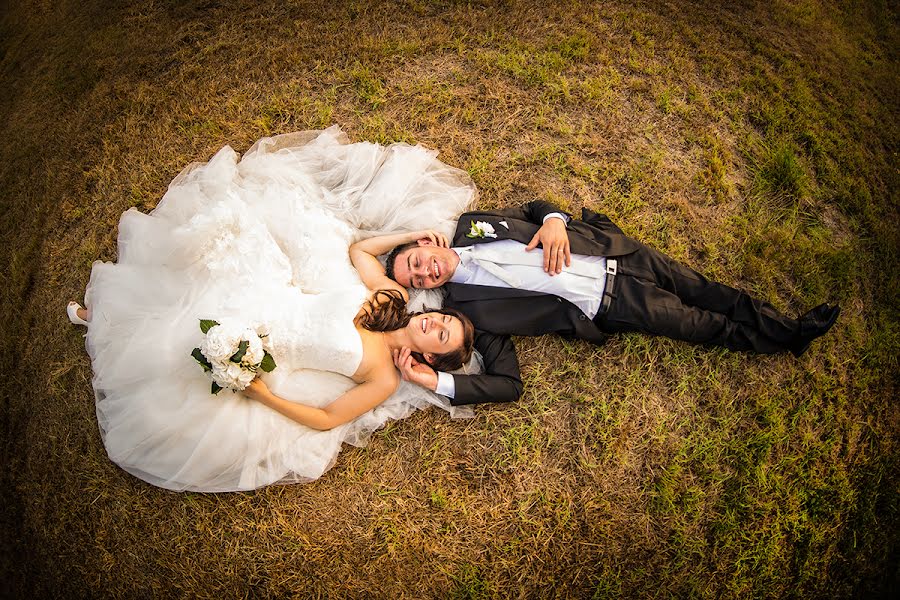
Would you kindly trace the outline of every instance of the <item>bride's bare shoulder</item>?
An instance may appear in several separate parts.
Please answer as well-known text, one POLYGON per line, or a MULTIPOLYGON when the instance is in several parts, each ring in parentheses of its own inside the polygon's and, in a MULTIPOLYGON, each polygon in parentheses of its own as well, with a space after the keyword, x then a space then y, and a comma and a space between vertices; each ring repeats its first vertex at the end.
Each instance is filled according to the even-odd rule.
POLYGON ((357 325, 358 330, 362 343, 362 359, 353 379, 357 381, 370 381, 374 379, 382 379, 393 382, 395 386, 399 384, 399 373, 395 367, 391 350, 385 342, 383 333, 369 331, 357 325))

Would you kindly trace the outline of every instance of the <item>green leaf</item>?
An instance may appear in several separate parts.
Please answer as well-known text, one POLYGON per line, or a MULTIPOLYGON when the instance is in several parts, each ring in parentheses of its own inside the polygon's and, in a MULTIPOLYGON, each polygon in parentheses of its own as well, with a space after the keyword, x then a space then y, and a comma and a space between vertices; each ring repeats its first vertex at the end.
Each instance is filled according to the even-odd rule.
POLYGON ((262 370, 266 372, 270 372, 276 368, 276 364, 273 357, 267 352, 265 352, 264 357, 259 366, 262 370))
POLYGON ((201 331, 205 334, 214 326, 220 325, 217 321, 208 319, 200 319, 200 327, 201 331))
POLYGON ((212 370, 212 366, 208 359, 204 356, 199 348, 194 348, 191 355, 203 368, 206 373, 212 370))
POLYGON ((236 363, 240 363, 247 350, 249 346, 249 342, 245 340, 242 340, 239 345, 237 352, 231 356, 230 361, 236 363))
POLYGON ((216 394, 223 389, 222 387, 218 385, 214 380, 211 384, 211 393, 215 395, 216 394))

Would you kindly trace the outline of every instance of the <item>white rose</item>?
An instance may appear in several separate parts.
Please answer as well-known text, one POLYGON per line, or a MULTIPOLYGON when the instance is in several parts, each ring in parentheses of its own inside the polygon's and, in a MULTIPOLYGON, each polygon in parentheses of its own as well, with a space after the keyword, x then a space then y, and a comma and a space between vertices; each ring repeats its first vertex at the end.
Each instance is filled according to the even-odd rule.
POLYGON ((230 382, 225 365, 221 364, 214 364, 213 369, 211 374, 213 381, 221 387, 225 388, 230 387, 230 382))
POLYGON ((239 379, 243 371, 240 365, 232 362, 227 366, 226 374, 232 382, 237 382, 239 379))
POLYGON ((248 343, 248 349, 244 356, 243 361, 245 364, 258 365, 264 357, 264 353, 263 344, 259 337, 254 332, 249 336, 248 343))
POLYGON ((220 361, 228 358, 233 355, 236 348, 236 341, 233 337, 229 336, 227 331, 222 331, 218 325, 209 330, 206 337, 202 342, 200 346, 201 351, 206 358, 211 361, 220 361))
POLYGON ((220 386, 224 388, 235 389, 244 389, 238 386, 243 371, 237 363, 228 362, 213 365, 212 377, 215 382, 220 386))
POLYGON ((238 384, 237 389, 243 389, 247 387, 256 377, 256 373, 247 370, 243 370, 238 380, 238 384))

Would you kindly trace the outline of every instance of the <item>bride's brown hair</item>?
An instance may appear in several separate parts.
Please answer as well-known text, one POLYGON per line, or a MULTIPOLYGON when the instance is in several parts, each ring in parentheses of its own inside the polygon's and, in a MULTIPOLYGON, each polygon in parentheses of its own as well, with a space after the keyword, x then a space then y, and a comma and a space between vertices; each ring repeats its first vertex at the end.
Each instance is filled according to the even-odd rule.
MULTIPOLYGON (((385 332, 397 330, 407 326, 412 317, 423 313, 407 313, 406 304, 401 293, 397 290, 383 290, 374 291, 371 299, 366 303, 364 312, 358 319, 359 324, 368 331, 385 332)), ((415 352, 413 354, 417 361, 427 364, 439 371, 450 371, 458 369, 468 362, 472 354, 474 342, 474 327, 470 320, 456 309, 427 310, 455 317, 463 324, 463 343, 461 347, 442 354, 434 354, 431 362, 426 361, 422 354, 415 352)))

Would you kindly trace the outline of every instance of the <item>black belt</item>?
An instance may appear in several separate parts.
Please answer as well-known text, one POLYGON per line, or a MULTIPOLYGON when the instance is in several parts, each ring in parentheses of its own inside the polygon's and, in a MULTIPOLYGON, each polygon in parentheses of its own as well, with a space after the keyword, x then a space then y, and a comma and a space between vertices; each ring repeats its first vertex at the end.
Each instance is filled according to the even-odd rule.
POLYGON ((606 264, 606 277, 603 295, 600 307, 597 316, 605 315, 608 311, 613 298, 613 292, 612 294, 614 280, 617 272, 617 261, 613 259, 607 259, 606 264))

